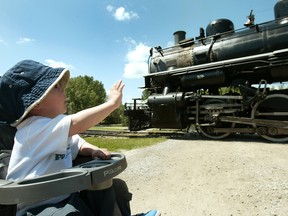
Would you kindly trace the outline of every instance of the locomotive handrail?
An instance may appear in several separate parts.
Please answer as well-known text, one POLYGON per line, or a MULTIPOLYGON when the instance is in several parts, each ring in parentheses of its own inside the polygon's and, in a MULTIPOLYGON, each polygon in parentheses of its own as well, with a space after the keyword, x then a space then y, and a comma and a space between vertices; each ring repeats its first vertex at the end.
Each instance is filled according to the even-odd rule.
POLYGON ((71 193, 82 190, 100 190, 112 186, 112 178, 119 174, 126 169, 127 165, 126 157, 122 154, 117 154, 113 153, 110 160, 104 160, 96 159, 79 165, 69 169, 64 169, 59 172, 41 176, 30 179, 16 181, 0 180, 0 204, 7 205, 18 204, 24 202, 35 202, 54 197, 71 193))

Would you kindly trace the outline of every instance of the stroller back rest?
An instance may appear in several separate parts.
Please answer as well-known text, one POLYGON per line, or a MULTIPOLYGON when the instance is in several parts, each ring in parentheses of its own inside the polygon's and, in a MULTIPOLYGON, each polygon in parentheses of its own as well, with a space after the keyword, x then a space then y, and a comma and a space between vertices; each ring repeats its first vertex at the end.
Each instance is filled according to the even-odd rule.
MULTIPOLYGON (((13 147, 14 140, 14 136, 16 131, 16 128, 10 126, 4 125, 0 125, 0 181, 5 179, 6 177, 8 166, 10 159, 11 152, 13 147)), ((0 204, 0 215, 7 216, 12 216, 16 215, 16 213, 17 205, 4 205, 0 204)))
POLYGON ((8 125, 0 125, 0 150, 12 150, 14 142, 14 137, 16 132, 16 128, 8 125))
POLYGON ((16 128, 12 127, 8 125, 0 125, 0 179, 5 179, 10 158, 11 153, 13 146, 14 140, 14 136, 16 132, 16 128))
POLYGON ((5 179, 7 174, 7 171, 10 159, 11 151, 12 150, 0 150, 0 179, 5 179))

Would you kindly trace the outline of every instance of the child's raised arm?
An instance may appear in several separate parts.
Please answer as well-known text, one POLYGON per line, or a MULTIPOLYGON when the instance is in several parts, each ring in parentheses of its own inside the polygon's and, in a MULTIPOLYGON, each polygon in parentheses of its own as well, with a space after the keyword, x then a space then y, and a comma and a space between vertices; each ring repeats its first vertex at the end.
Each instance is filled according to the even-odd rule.
POLYGON ((69 136, 83 132, 95 125, 99 123, 103 120, 111 113, 121 105, 122 97, 122 93, 124 86, 124 82, 123 84, 121 80, 119 80, 111 88, 108 101, 100 105, 80 111, 75 114, 72 115, 72 120, 69 133, 69 136))

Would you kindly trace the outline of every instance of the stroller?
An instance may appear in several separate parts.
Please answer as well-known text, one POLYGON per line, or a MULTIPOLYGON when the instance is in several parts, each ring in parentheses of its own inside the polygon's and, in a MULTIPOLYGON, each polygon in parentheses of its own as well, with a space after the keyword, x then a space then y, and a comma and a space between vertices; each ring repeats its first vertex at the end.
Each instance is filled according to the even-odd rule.
POLYGON ((62 195, 84 190, 101 190, 110 187, 113 183, 112 179, 126 169, 127 163, 125 156, 122 154, 112 154, 111 160, 91 160, 91 158, 85 157, 77 158, 73 168, 62 170, 56 173, 41 176, 31 179, 15 181, 11 181, 5 180, 6 175, 11 153, 13 146, 13 141, 16 130, 14 127, 4 125, 0 125, 0 216, 16 216, 17 204, 24 202, 36 202, 62 195))

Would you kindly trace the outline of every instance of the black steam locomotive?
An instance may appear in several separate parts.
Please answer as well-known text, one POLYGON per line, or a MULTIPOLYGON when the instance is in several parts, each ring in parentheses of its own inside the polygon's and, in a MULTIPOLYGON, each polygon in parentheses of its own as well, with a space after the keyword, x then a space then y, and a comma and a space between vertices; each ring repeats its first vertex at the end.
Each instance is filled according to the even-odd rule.
POLYGON ((288 0, 280 0, 274 5, 275 20, 255 25, 252 11, 244 28, 235 30, 232 22, 227 19, 219 19, 211 22, 206 29, 206 35, 203 28, 200 28, 200 35, 195 38, 186 39, 184 31, 174 32, 175 45, 167 48, 155 47, 150 50, 149 67, 149 74, 145 76, 145 89, 151 93, 146 102, 139 103, 135 98, 133 106, 126 105, 125 113, 129 118, 129 129, 133 131, 149 127, 177 129, 189 129, 192 124, 198 132, 206 137, 214 139, 222 139, 233 133, 255 133, 268 140, 276 142, 284 142, 288 140, 288 90, 282 87, 285 85, 276 86, 271 84, 278 82, 282 83, 288 80, 288 0))

